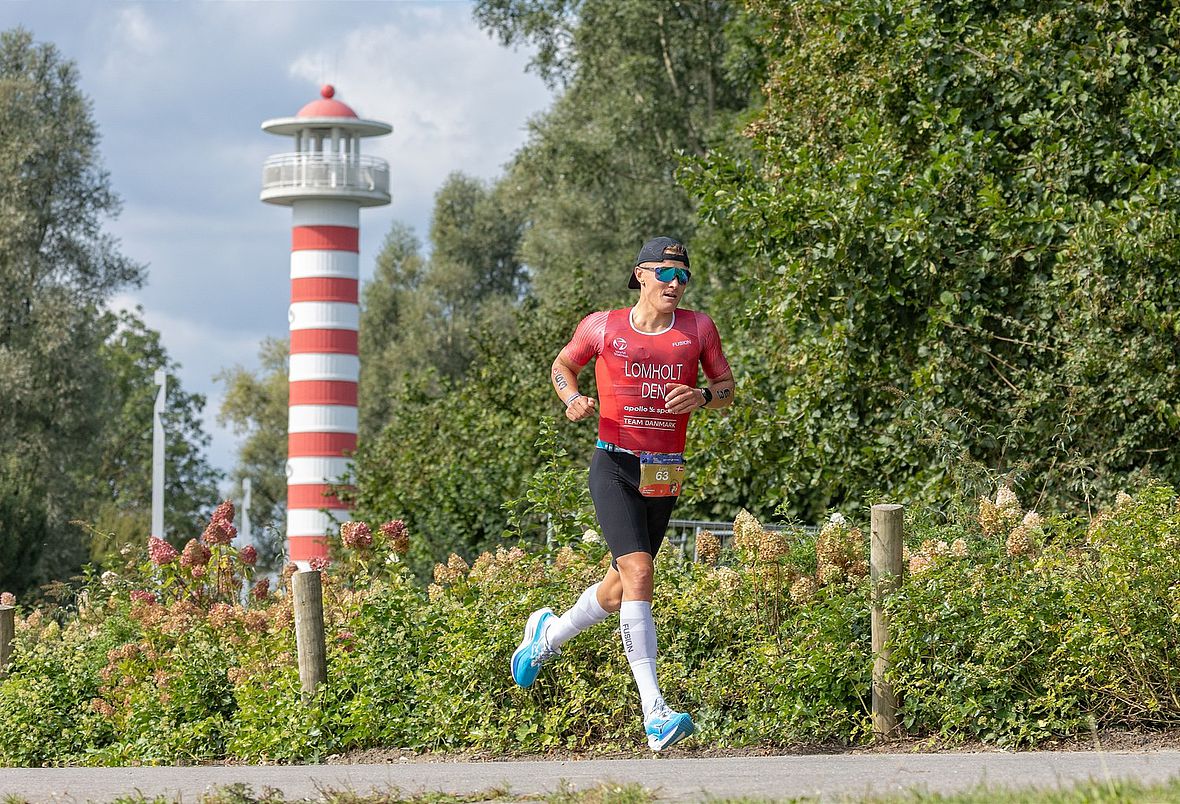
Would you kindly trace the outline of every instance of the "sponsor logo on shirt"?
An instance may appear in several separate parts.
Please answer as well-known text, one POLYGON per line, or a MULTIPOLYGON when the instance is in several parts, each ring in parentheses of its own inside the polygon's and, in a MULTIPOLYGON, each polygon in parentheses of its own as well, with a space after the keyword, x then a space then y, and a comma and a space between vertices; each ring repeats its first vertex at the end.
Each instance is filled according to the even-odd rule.
POLYGON ((690 340, 683 340, 672 343, 672 347, 678 347, 682 346, 691 345, 692 341, 690 340))
POLYGON ((627 350, 628 344, 625 338, 617 337, 612 341, 612 346, 615 356, 625 358, 627 357, 627 350))

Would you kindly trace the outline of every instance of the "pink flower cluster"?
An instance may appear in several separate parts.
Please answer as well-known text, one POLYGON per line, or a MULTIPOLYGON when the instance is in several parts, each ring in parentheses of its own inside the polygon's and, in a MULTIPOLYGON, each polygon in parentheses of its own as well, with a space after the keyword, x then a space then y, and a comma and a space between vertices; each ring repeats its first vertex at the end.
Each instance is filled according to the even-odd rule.
POLYGON ((16 599, 14 594, 10 592, 0 593, 0 605, 7 606, 16 606, 16 599))
POLYGON ((256 582, 252 588, 250 593, 252 598, 257 601, 265 601, 269 593, 270 579, 265 576, 256 582))
POLYGON ((217 506, 212 516, 209 524, 202 535, 203 540, 210 545, 223 545, 228 544, 237 536, 237 530, 232 523, 235 513, 234 505, 231 500, 226 500, 217 506))
POLYGON ((404 555, 408 552, 409 546, 408 530, 403 520, 398 519, 386 522, 380 527, 380 531, 388 541, 393 552, 399 555, 404 555))
POLYGON ((257 551, 255 547, 251 545, 247 545, 239 551, 239 558, 244 565, 249 566, 255 566, 257 559, 257 551))
POLYGON ((179 554, 171 544, 159 537, 155 536, 149 537, 148 551, 151 562, 157 566, 163 566, 171 563, 177 559, 179 554))
POLYGON ((367 549, 373 545, 373 536, 370 528, 365 522, 350 521, 341 525, 341 537, 344 545, 352 549, 367 549))
POLYGON ((154 604, 158 602, 157 596, 151 592, 143 590, 133 590, 130 594, 130 599, 134 602, 150 604, 154 604))
POLYGON ((324 556, 315 556, 310 559, 309 563, 311 570, 318 571, 323 571, 327 569, 330 564, 329 558, 324 556))
MULTIPOLYGON (((211 557, 211 552, 208 547, 194 539, 190 539, 184 548, 180 558, 180 562, 182 566, 192 569, 203 569, 208 563, 211 557)), ((204 575, 203 571, 200 574, 204 575)))

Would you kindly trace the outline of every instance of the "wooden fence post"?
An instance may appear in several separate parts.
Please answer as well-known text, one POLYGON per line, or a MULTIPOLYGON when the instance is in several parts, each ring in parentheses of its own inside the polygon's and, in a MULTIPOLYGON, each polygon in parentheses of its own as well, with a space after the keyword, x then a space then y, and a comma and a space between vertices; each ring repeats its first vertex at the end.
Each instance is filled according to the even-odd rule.
POLYGON ((872 674, 872 721, 874 734, 879 741, 897 736, 900 732, 896 713, 897 703, 895 692, 885 678, 885 672, 890 660, 889 636, 889 619, 883 607, 883 597, 898 584, 902 574, 903 529, 904 507, 896 504, 877 504, 871 508, 871 545, 870 558, 872 593, 871 641, 874 660, 872 674))
POLYGON ((326 652, 323 613, 321 573, 317 570, 296 572, 292 577, 292 585, 299 673, 304 702, 308 703, 313 699, 317 686, 327 681, 326 652))
POLYGON ((0 606, 0 676, 4 676, 12 650, 12 645, 15 635, 15 606, 0 606))

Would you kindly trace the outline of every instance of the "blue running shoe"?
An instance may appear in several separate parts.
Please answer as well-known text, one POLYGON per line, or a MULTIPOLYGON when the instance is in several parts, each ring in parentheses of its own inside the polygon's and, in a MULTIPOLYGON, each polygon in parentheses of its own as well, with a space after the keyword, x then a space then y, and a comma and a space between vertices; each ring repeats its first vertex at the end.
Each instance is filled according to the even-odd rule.
POLYGON ((661 700, 645 720, 645 728, 649 748, 654 751, 660 751, 693 734, 695 729, 691 717, 685 713, 678 713, 672 710, 661 700))
POLYGON ((543 663, 560 654, 559 650, 550 648, 544 640, 544 631, 548 620, 555 616, 550 608, 543 608, 533 612, 526 623, 523 640, 512 656, 511 665, 512 673, 515 683, 522 687, 527 688, 533 684, 543 663))

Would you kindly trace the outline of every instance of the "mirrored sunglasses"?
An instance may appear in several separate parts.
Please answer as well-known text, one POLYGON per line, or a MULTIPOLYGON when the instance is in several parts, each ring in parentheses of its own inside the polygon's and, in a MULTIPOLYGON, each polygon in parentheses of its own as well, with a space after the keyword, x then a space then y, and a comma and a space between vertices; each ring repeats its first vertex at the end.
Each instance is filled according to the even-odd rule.
POLYGON ((691 273, 688 269, 673 267, 660 267, 656 268, 646 268, 655 274, 657 280, 662 283, 670 283, 674 278, 678 280, 681 285, 687 285, 691 277, 691 273))

